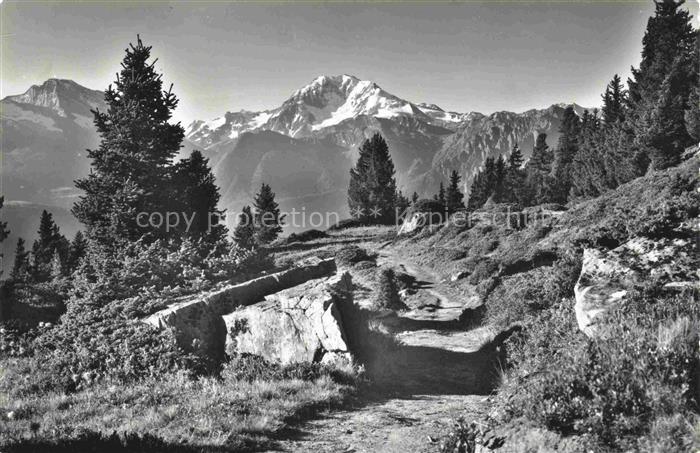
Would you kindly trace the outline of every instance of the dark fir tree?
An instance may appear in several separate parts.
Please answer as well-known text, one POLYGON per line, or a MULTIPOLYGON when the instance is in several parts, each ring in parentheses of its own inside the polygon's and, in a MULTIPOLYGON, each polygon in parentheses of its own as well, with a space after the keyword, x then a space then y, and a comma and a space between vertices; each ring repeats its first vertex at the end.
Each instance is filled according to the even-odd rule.
POLYGON ((700 142, 700 85, 693 88, 689 97, 688 106, 688 110, 685 110, 684 117, 686 128, 689 134, 695 142, 700 142))
POLYGON ((25 281, 27 278, 29 267, 29 251, 26 250, 24 239, 18 238, 15 250, 14 264, 11 273, 11 279, 15 281, 25 281))
POLYGON ((175 212, 184 213, 189 218, 194 218, 188 231, 184 222, 180 223, 182 235, 197 239, 203 239, 208 242, 213 243, 226 235, 226 230, 223 224, 218 223, 223 214, 217 207, 220 198, 219 189, 206 159, 199 150, 194 150, 188 158, 182 160, 174 165, 172 183, 174 188, 173 192, 177 194, 175 212))
POLYGON ((255 247, 255 232, 256 232, 253 213, 250 206, 244 206, 238 217, 238 221, 233 233, 234 242, 240 247, 246 249, 251 249, 255 247))
MULTIPOLYGON (((8 237, 9 233, 7 229, 7 222, 4 222, 0 221, 0 244, 8 237)), ((0 211, 2 210, 4 203, 4 196, 0 196, 0 211)), ((4 254, 0 253, 0 262, 2 262, 3 255, 4 254)), ((0 270, 0 275, 2 275, 2 270, 0 270)))
POLYGON ((415 204, 419 199, 419 195, 414 190, 411 200, 412 204, 415 204))
POLYGON ((525 202, 525 172, 522 167, 524 160, 524 158, 517 144, 515 144, 509 156, 506 172, 505 182, 504 201, 521 203, 525 202))
POLYGON ((554 154, 553 172, 554 182, 554 189, 551 195, 551 201, 562 203, 566 202, 572 185, 571 178, 571 164, 578 150, 578 143, 580 132, 580 119, 572 106, 568 106, 565 110, 559 130, 560 134, 557 147, 554 154))
POLYGON ((446 195, 444 186, 443 182, 440 182, 438 193, 434 195, 434 200, 438 202, 441 206, 446 207, 446 195))
POLYGON ((67 263, 68 272, 72 272, 76 270, 79 266, 81 261, 87 254, 88 244, 86 239, 83 233, 79 229, 76 233, 70 245, 68 262, 67 263))
POLYGON ((623 86, 620 78, 618 74, 615 74, 613 78, 606 88, 605 92, 602 96, 603 100, 603 105, 601 111, 602 120, 607 125, 612 125, 618 121, 623 121, 625 117, 625 113, 624 110, 627 102, 626 91, 623 86))
POLYGON ((527 164, 526 168, 538 171, 542 173, 550 173, 553 157, 552 153, 546 141, 547 137, 546 133, 539 133, 536 138, 536 140, 531 157, 527 164))
POLYGON ((38 237, 34 242, 32 248, 32 262, 30 268, 30 275, 33 280, 38 281, 43 281, 50 277, 54 256, 58 256, 61 261, 66 259, 69 246, 68 242, 60 232, 59 228, 54 221, 51 213, 44 210, 41 215, 38 233, 38 237))
POLYGON ((140 227, 137 223, 138 213, 165 212, 170 204, 169 179, 172 160, 179 149, 184 136, 184 131, 180 124, 170 124, 171 114, 179 102, 171 90, 163 91, 161 76, 154 68, 155 61, 149 62, 151 47, 144 45, 138 37, 137 44, 127 49, 114 85, 110 85, 105 93, 107 111, 93 110, 94 122, 101 139, 99 147, 88 152, 92 167, 89 176, 77 181, 75 185, 85 193, 73 208, 73 213, 86 227, 87 235, 104 244, 113 244, 121 239, 133 241, 144 235, 148 238, 164 237, 165 230, 153 227, 140 227))
POLYGON ((465 208, 464 203, 464 196, 459 187, 461 179, 457 171, 453 170, 450 176, 449 184, 447 188, 445 197, 446 201, 447 210, 449 213, 453 213, 465 208))
POLYGON ((506 184, 507 168, 505 160, 502 155, 500 155, 496 161, 495 166, 493 186, 493 201, 498 203, 506 201, 506 184))
POLYGON ((496 162, 492 157, 488 157, 484 163, 484 168, 475 175, 470 190, 467 206, 469 210, 474 210, 482 207, 493 194, 496 183, 496 162))
POLYGON ((612 125, 605 124, 605 130, 601 126, 597 110, 592 114, 586 110, 582 116, 580 133, 578 139, 579 149, 572 161, 570 169, 571 182, 570 197, 577 198, 584 198, 598 196, 606 189, 607 181, 604 140, 604 133, 621 123, 614 120, 612 125))
POLYGON ((256 195, 254 199, 255 215, 254 213, 255 235, 255 239, 258 244, 266 244, 275 240, 282 231, 283 217, 280 212, 278 203, 275 200, 275 195, 270 186, 262 182, 260 191, 256 195))
POLYGON ((359 150, 359 155, 357 163, 350 171, 350 180, 348 194, 348 205, 353 216, 367 222, 380 223, 390 223, 394 221, 394 216, 397 193, 395 175, 395 168, 389 152, 388 145, 381 135, 377 133, 363 143, 359 150), (369 215, 378 211, 380 215, 369 215))
POLYGON ((679 127, 675 124, 688 108, 691 91, 698 83, 696 54, 698 50, 696 45, 697 31, 693 29, 690 14, 682 6, 685 1, 662 0, 655 2, 655 15, 649 18, 643 40, 642 57, 639 68, 632 68, 632 78, 628 81, 630 110, 628 117, 628 124, 633 140, 633 147, 632 151, 639 166, 639 172, 643 172, 649 162, 656 170, 677 163, 683 148, 691 144, 692 139, 685 127, 679 127))
POLYGON ((552 179, 550 175, 552 167, 553 155, 546 142, 547 135, 544 133, 538 133, 532 155, 525 168, 526 172, 525 189, 523 197, 525 205, 533 205, 543 203, 549 201, 549 195, 551 191, 552 179))
POLYGON ((689 69, 692 61, 689 54, 680 54, 674 61, 666 77, 660 87, 656 104, 645 116, 647 127, 640 139, 648 148, 650 164, 653 169, 664 169, 678 164, 684 150, 694 142, 686 127, 685 113, 688 109, 691 91, 696 87, 696 81, 691 78, 689 69))

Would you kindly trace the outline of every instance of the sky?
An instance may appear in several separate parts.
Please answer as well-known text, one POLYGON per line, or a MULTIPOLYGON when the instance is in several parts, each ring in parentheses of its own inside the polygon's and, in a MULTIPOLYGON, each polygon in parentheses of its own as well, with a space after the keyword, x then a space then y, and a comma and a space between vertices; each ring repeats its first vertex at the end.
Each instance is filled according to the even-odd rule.
MULTIPOLYGON (((71 79, 89 88, 103 89, 113 81, 128 42, 135 42, 137 32, 152 51, 158 69, 181 101, 174 117, 186 124, 195 119, 212 119, 228 111, 269 109, 277 107, 296 90, 320 75, 350 74, 373 81, 392 94, 411 101, 434 103, 449 111, 489 113, 502 110, 518 112, 562 102, 574 102, 587 107, 599 106, 601 91, 616 72, 626 79, 640 60, 641 42, 648 17, 653 13, 653 1, 540 1, 371 3, 307 2, 294 4, 274 2, 91 2, 5 0, 0 6, 0 97, 21 93, 51 77, 71 79)), ((685 5, 697 19, 698 3, 694 0, 685 5)))

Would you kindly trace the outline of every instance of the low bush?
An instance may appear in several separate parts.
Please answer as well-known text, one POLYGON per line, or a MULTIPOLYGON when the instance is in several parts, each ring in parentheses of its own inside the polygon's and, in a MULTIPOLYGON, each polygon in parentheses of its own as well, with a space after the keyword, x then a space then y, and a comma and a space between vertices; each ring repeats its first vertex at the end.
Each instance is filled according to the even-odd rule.
POLYGON ((22 347, 29 359, 22 364, 29 378, 17 383, 20 390, 26 394, 45 391, 73 392, 100 381, 132 382, 184 369, 196 374, 215 369, 215 365, 178 349, 172 334, 142 323, 138 319, 166 306, 176 298, 211 288, 218 282, 236 280, 270 265, 263 253, 243 250, 223 244, 213 252, 202 244, 185 242, 173 251, 169 245, 158 242, 146 244, 139 241, 124 246, 115 253, 109 253, 95 244, 90 244, 89 253, 79 269, 74 273, 65 312, 58 323, 42 330, 22 347))
POLYGON ((362 261, 373 261, 374 257, 369 255, 365 249, 359 247, 354 245, 350 245, 342 248, 336 252, 335 257, 337 263, 342 266, 349 266, 362 261))
POLYGON ((398 293, 398 287, 396 275, 392 269, 386 268, 380 270, 377 279, 377 285, 378 289, 376 297, 376 306, 380 309, 386 309, 401 310, 406 308, 398 293))
POLYGON ((345 229, 368 226, 372 224, 361 219, 356 219, 352 218, 350 219, 345 219, 340 221, 335 224, 330 226, 327 231, 331 232, 336 231, 340 231, 345 229))
POLYGON ((319 230, 312 229, 299 233, 291 233, 288 237, 285 242, 287 243, 298 242, 305 242, 309 241, 328 237, 327 233, 319 230))
POLYGON ((636 292, 606 318, 603 337, 591 340, 579 332, 571 308, 571 301, 560 302, 531 321, 523 333, 509 340, 509 356, 514 369, 508 374, 499 396, 507 420, 522 417, 544 428, 566 435, 589 436, 593 449, 607 448, 639 451, 646 445, 671 445, 671 450, 650 450, 655 451, 687 451, 692 443, 698 400, 698 330, 700 326, 700 307, 696 293, 669 294, 651 286, 636 292))

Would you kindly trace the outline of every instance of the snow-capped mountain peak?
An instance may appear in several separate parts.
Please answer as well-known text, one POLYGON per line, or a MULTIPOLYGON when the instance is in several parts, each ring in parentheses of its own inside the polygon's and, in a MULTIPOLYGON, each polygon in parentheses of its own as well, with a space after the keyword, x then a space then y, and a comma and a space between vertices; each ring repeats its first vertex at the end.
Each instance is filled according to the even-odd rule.
POLYGON ((438 108, 439 114, 425 113, 419 106, 387 92, 374 82, 369 80, 364 80, 348 74, 330 76, 324 75, 317 77, 308 84, 298 89, 278 108, 262 112, 250 112, 246 111, 230 112, 223 116, 210 121, 195 121, 187 128, 187 138, 206 146, 224 137, 234 138, 245 132, 259 130, 270 130, 294 137, 306 137, 326 128, 339 125, 345 121, 361 117, 384 118, 392 118, 404 116, 416 117, 429 123, 435 120, 455 121, 457 117, 446 113, 438 108), (217 139, 209 140, 210 136, 217 139))

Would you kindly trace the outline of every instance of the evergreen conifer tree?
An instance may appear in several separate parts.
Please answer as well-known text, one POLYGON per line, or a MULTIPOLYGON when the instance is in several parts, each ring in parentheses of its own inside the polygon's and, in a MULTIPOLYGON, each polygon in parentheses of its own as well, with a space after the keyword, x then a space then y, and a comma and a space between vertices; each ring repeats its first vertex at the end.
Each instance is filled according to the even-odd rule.
POLYGON ((173 183, 174 192, 178 194, 176 201, 175 212, 184 213, 189 218, 194 215, 192 223, 188 231, 185 231, 186 227, 185 222, 180 222, 182 235, 197 239, 204 239, 209 242, 214 242, 225 236, 226 230, 224 225, 218 223, 224 213, 216 208, 220 198, 219 189, 206 159, 199 150, 194 150, 188 158, 182 160, 173 166, 173 183))
MULTIPOLYGON (((7 229, 7 222, 4 222, 0 221, 0 244, 8 237, 9 233, 7 229)), ((4 204, 4 196, 0 196, 0 211, 1 211, 4 204)), ((0 254, 0 262, 1 264, 3 258, 3 254, 1 252, 0 254)), ((2 270, 0 270, 0 275, 2 275, 2 270)))
POLYGON ((504 197, 505 197, 504 201, 515 202, 521 203, 525 202, 525 172, 522 166, 524 159, 522 153, 516 143, 513 148, 509 157, 506 172, 504 197))
POLYGON ((450 181, 448 187, 446 191, 446 201, 447 209, 448 213, 453 213, 465 208, 464 203, 464 196, 460 190, 459 186, 461 178, 456 170, 453 170, 450 176, 450 181))
POLYGON ((474 210, 483 206, 489 198, 493 195, 496 184, 496 162, 492 157, 488 157, 484 163, 484 168, 475 175, 470 190, 467 206, 469 210, 474 210))
POLYGON ((411 200, 412 204, 415 204, 419 199, 419 195, 414 190, 411 200))
POLYGON ((76 233, 70 245, 69 256, 67 264, 68 272, 72 272, 76 270, 79 266, 80 262, 87 254, 88 244, 86 238, 80 230, 76 232, 76 233))
POLYGON ((54 221, 51 213, 43 210, 41 215, 38 233, 38 237, 33 244, 32 251, 32 263, 30 267, 30 275, 33 280, 38 281, 43 281, 50 277, 52 268, 52 261, 56 255, 61 261, 67 258, 68 242, 60 232, 59 228, 54 221))
POLYGON ((395 175, 395 168, 389 152, 388 145, 381 135, 377 133, 363 143, 359 151, 360 155, 354 168, 350 172, 350 180, 348 194, 348 205, 353 216, 367 222, 378 223, 390 223, 394 221, 397 193, 395 175), (378 211, 380 215, 370 215, 378 211))
POLYGON ((693 139, 688 132, 685 121, 685 113, 688 109, 691 91, 697 87, 697 78, 693 79, 688 71, 691 64, 690 54, 681 54, 674 61, 666 77, 660 87, 656 103, 651 110, 645 114, 649 128, 645 130, 640 138, 643 143, 648 146, 650 163, 653 169, 664 169, 678 164, 685 148, 693 143, 693 139))
POLYGON ((532 155, 525 168, 526 172, 525 188, 525 192, 523 197, 525 205, 533 205, 543 203, 549 201, 551 190, 552 192, 552 179, 550 175, 552 167, 553 155, 546 142, 547 134, 541 133, 537 136, 532 155))
POLYGON ((161 76, 154 68, 155 61, 149 62, 151 47, 144 45, 139 37, 136 44, 128 48, 115 82, 105 91, 105 100, 108 106, 108 111, 93 110, 94 122, 101 139, 99 148, 87 151, 92 163, 92 171, 88 176, 77 181, 75 185, 85 193, 73 207, 73 214, 85 225, 88 236, 104 244, 116 244, 120 239, 135 240, 143 235, 154 239, 165 235, 165 230, 149 226, 142 227, 137 224, 137 214, 158 212, 163 215, 170 203, 169 182, 170 165, 182 142, 184 131, 180 124, 170 124, 171 115, 178 102, 171 90, 163 92, 161 76))
POLYGON ((535 170, 544 173, 550 173, 553 159, 553 155, 546 142, 547 136, 545 133, 539 133, 536 139, 535 145, 533 149, 532 155, 527 164, 527 170, 535 170))
POLYGON ((15 250, 14 264, 11 273, 11 279, 15 281, 26 281, 29 265, 29 253, 25 247, 25 242, 23 238, 18 238, 15 250))
POLYGON ((275 199, 275 195, 268 184, 262 183, 260 191, 256 195, 254 199, 255 215, 254 213, 255 235, 256 244, 266 244, 275 240, 282 231, 283 217, 280 213, 279 206, 275 199))
POLYGON ((561 125, 559 130, 560 134, 558 145, 555 151, 555 157, 553 167, 553 174, 555 185, 551 201, 562 203, 566 202, 572 184, 571 179, 571 164, 579 148, 580 120, 572 106, 568 106, 564 112, 561 125))
POLYGON ((689 97, 688 108, 684 113, 684 117, 686 128, 689 134, 695 142, 700 142, 700 85, 693 88, 689 97))
POLYGON ((438 202, 444 208, 446 205, 446 194, 443 182, 440 182, 438 193, 434 195, 434 200, 438 202))
POLYGON ((623 121, 625 116, 624 111, 627 100, 625 91, 620 78, 618 74, 615 74, 613 78, 606 88, 605 92, 602 96, 603 100, 603 104, 601 112, 603 122, 607 125, 611 125, 618 121, 623 121))
POLYGON ((506 201, 506 186, 507 168, 505 160, 501 154, 496 161, 495 166, 493 186, 493 196, 495 202, 502 202, 506 201))
POLYGON ((238 222, 234 230, 233 235, 234 242, 240 247, 246 249, 251 249, 255 247, 255 228, 254 217, 250 206, 244 206, 238 217, 238 222))
POLYGON ((692 144, 692 138, 685 127, 679 127, 675 124, 688 108, 691 91, 698 84, 696 39, 699 33, 693 29, 690 13, 681 7, 685 0, 660 0, 655 2, 655 15, 649 18, 643 40, 642 57, 639 68, 632 70, 632 79, 628 81, 630 110, 627 120, 630 135, 633 139, 633 147, 629 150, 634 156, 634 160, 639 167, 638 174, 643 173, 650 162, 656 170, 676 164, 683 148, 692 144))

